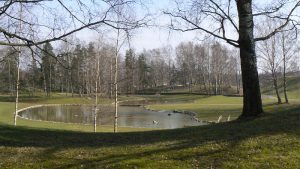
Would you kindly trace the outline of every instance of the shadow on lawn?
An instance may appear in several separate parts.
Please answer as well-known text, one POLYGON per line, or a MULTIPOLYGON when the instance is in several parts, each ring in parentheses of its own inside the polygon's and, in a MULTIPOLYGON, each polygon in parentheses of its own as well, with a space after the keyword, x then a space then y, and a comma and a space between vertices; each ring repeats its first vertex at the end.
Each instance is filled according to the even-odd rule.
MULTIPOLYGON (((160 153, 174 152, 204 145, 210 142, 226 142, 230 144, 220 149, 203 151, 196 153, 183 154, 175 158, 179 158, 176 160, 186 160, 192 157, 201 157, 215 154, 232 149, 242 141, 252 137, 263 136, 269 136, 283 133, 295 135, 300 135, 300 109, 299 105, 280 105, 278 106, 270 105, 265 108, 271 108, 277 111, 277 113, 267 113, 258 119, 246 121, 236 121, 206 126, 192 127, 172 130, 154 131, 141 132, 119 133, 115 134, 111 133, 86 133, 62 131, 35 129, 0 125, 0 145, 11 147, 26 147, 47 148, 42 152, 41 156, 46 159, 57 158, 54 154, 59 151, 75 148, 102 148, 132 146, 145 146, 158 143, 157 147, 146 149, 142 149, 137 152, 128 150, 127 154, 119 153, 110 154, 95 158, 75 160, 62 166, 57 166, 57 168, 67 168, 82 165, 93 167, 99 165, 112 165, 121 161, 143 157, 148 157, 160 153)), ((214 162, 215 163, 222 163, 222 161, 214 162)))

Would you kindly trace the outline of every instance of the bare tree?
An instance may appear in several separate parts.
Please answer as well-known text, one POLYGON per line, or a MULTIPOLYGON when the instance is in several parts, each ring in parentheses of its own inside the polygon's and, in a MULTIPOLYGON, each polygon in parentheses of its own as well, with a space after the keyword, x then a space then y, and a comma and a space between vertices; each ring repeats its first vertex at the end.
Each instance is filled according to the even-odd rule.
POLYGON ((278 38, 279 40, 280 45, 279 45, 281 48, 283 60, 283 90, 285 99, 285 103, 289 103, 287 92, 287 70, 289 63, 293 57, 295 57, 296 52, 299 50, 299 45, 297 45, 297 39, 294 37, 298 37, 292 32, 288 31, 289 32, 281 32, 281 33, 278 38))
POLYGON ((295 0, 285 1, 276 1, 269 4, 263 3, 258 5, 254 4, 252 0, 239 0, 233 1, 229 0, 226 2, 219 0, 207 0, 201 1, 195 0, 181 1, 177 0, 175 9, 172 11, 163 11, 166 15, 170 16, 171 20, 170 28, 174 30, 185 32, 198 30, 206 35, 219 39, 231 45, 240 49, 241 69, 242 73, 243 91, 243 111, 241 117, 254 117, 259 115, 263 112, 261 96, 259 84, 255 46, 256 42, 266 40, 279 32, 289 29, 295 29, 298 24, 295 14, 298 9, 300 2, 295 0), (260 37, 254 37, 255 23, 253 23, 262 17, 273 18, 283 22, 280 25, 274 29, 270 30, 267 34, 260 37))
MULTIPOLYGON (((95 31, 99 33, 102 29, 109 28, 120 30, 129 31, 145 25, 145 20, 147 16, 143 16, 139 18, 136 16, 124 14, 130 10, 132 11, 139 2, 134 0, 90 0, 86 1, 78 0, 77 1, 68 3, 60 0, 56 1, 40 0, 12 0, 8 1, 0 1, 0 18, 1 22, 0 27, 0 45, 25 47, 29 47, 33 52, 32 47, 35 46, 42 50, 40 45, 60 40, 65 40, 65 38, 75 33, 87 28, 95 31), (17 7, 19 5, 24 8, 23 15, 27 17, 18 16, 17 7), (126 7, 127 11, 117 11, 121 7, 126 7), (36 13, 43 13, 43 15, 36 15, 36 13), (116 19, 115 14, 119 15, 116 19), (64 17, 68 15, 70 17, 64 17)), ((18 92, 19 82, 17 79, 16 100, 14 123, 16 125, 18 102, 18 92)), ((52 90, 52 81, 50 83, 50 90, 52 90)), ((50 81, 52 76, 50 71, 50 81)), ((82 91, 82 88, 80 88, 80 95, 82 91)), ((19 72, 17 78, 19 80, 19 72)), ((72 87, 72 94, 73 92, 73 85, 72 87)))
POLYGON ((192 92, 192 88, 194 83, 195 67, 196 67, 195 63, 194 48, 194 44, 191 42, 187 42, 189 43, 182 43, 177 46, 176 51, 176 57, 178 65, 180 68, 182 72, 182 77, 184 84, 182 85, 186 85, 188 84, 190 94, 192 92))
MULTIPOLYGON (((269 39, 258 43, 257 47, 258 51, 258 55, 262 59, 262 63, 264 63, 261 68, 266 72, 271 74, 273 85, 277 98, 279 104, 282 103, 280 94, 279 89, 279 84, 280 80, 278 76, 282 73, 283 75, 283 90, 286 104, 288 103, 288 99, 286 85, 286 73, 289 62, 291 58, 295 55, 297 48, 296 38, 297 36, 295 31, 284 31, 273 36, 269 39)), ((277 23, 272 19, 264 21, 261 25, 259 29, 261 34, 265 34, 267 30, 273 29, 277 23)))
MULTIPOLYGON (((20 63, 21 51, 21 47, 20 45, 18 49, 17 66, 17 72, 16 89, 16 94, 15 105, 14 122, 15 127, 17 124, 18 111, 19 97, 19 92, 20 76, 20 63)), ((19 16, 20 14, 20 20, 22 20, 22 5, 20 2, 20 11, 19 16)), ((22 22, 19 22, 19 32, 21 32, 22 28, 22 22)), ((21 41, 20 39, 19 41, 21 41)))
POLYGON ((79 0, 71 3, 64 2, 60 0, 56 1, 40 0, 27 0, 21 1, 14 0, 10 1, 4 1, 0 2, 0 11, 1 21, 11 20, 11 23, 7 24, 2 23, 0 30, 1 39, 0 41, 0 45, 15 46, 29 46, 40 45, 44 43, 60 40, 72 34, 87 28, 97 31, 97 32, 106 27, 116 29, 131 30, 139 27, 145 25, 145 20, 147 16, 143 16, 139 18, 128 17, 128 15, 121 15, 118 21, 114 16, 118 7, 126 7, 132 10, 138 5, 139 1, 131 0, 91 0, 83 1, 79 0), (25 9, 24 14, 27 17, 21 18, 17 17, 15 11, 17 3, 22 3, 25 9), (23 32, 14 31, 14 21, 20 21, 23 25, 23 32), (15 39, 20 39, 19 44, 11 40, 15 39), (44 15, 35 15, 35 13, 42 13, 43 11, 44 15), (69 15, 69 18, 64 16, 69 15))
POLYGON ((114 131, 116 134, 118 127, 118 64, 119 48, 119 40, 120 32, 121 31, 117 30, 117 39, 116 44, 115 61, 115 73, 114 78, 115 94, 115 108, 114 125, 114 131))
POLYGON ((264 64, 262 66, 262 70, 267 73, 270 73, 272 78, 274 88, 276 93, 277 99, 278 104, 281 104, 281 98, 279 93, 278 76, 279 70, 282 60, 282 59, 281 55, 278 55, 278 52, 277 47, 279 44, 277 43, 276 36, 272 36, 269 40, 266 40, 262 42, 257 45, 258 53, 259 58, 261 58, 264 64))
POLYGON ((99 73, 99 56, 96 56, 96 71, 95 86, 95 103, 94 118, 94 132, 96 132, 97 123, 97 119, 98 103, 98 86, 99 76, 100 78, 99 73))

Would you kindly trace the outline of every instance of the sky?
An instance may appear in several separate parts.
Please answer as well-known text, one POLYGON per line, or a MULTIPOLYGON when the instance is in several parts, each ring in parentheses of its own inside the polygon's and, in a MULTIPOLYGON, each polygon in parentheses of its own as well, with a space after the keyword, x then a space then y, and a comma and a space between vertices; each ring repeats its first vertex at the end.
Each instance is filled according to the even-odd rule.
MULTIPOLYGON (((139 52, 145 50, 169 46, 175 47, 182 42, 192 41, 197 42, 198 34, 194 31, 187 32, 171 31, 168 27, 170 23, 169 17, 163 14, 162 10, 171 9, 174 5, 174 0, 139 0, 145 3, 145 7, 139 7, 133 12, 137 15, 138 19, 146 13, 151 13, 152 20, 149 24, 150 26, 137 29, 131 32, 130 45, 124 45, 121 51, 124 51, 130 47, 139 52)), ((36 22, 40 25, 48 25, 55 27, 56 33, 51 29, 44 28, 38 29, 35 29, 39 31, 35 35, 36 39, 43 40, 54 36, 58 36, 64 32, 70 31, 76 27, 82 26, 82 24, 78 22, 73 25, 73 20, 68 12, 62 6, 58 1, 46 1, 41 4, 45 5, 45 8, 38 6, 29 10, 24 18, 27 20, 36 22), (56 27, 55 25, 58 25, 55 23, 64 23, 56 27), (36 9, 33 12, 32 9, 36 9), (29 18, 30 15, 33 18, 29 18)), ((78 9, 79 7, 76 0, 61 1, 67 6, 68 10, 72 11, 80 20, 89 19, 89 14, 87 11, 81 12, 85 10, 78 9)), ((97 41, 101 35, 93 30, 85 29, 76 33, 74 36, 84 42, 97 41)), ((100 11, 104 12, 107 8, 104 3, 96 7, 88 0, 86 1, 82 0, 92 11, 96 13, 100 11)), ((116 36, 116 31, 111 28, 110 31, 105 30, 105 36, 108 42, 114 44, 116 36)), ((19 13, 14 11, 19 10, 19 6, 18 3, 12 11, 19 18, 19 13)), ((92 22, 97 21, 98 17, 92 17, 92 22)), ((53 45, 57 46, 61 43, 54 42, 53 45)), ((101 2, 100 0, 95 2, 101 2)))
MULTIPOLYGON (((169 21, 169 17, 162 14, 162 11, 174 7, 174 0, 139 0, 144 2, 146 7, 142 8, 138 8, 132 12, 136 13, 137 17, 143 16, 146 13, 151 13, 154 19, 148 24, 156 26, 150 26, 137 29, 132 32, 132 36, 130 40, 130 47, 135 49, 138 53, 145 49, 150 49, 159 48, 165 46, 169 46, 176 47, 179 43, 184 42, 190 41, 199 42, 196 38, 201 38, 200 33, 195 31, 185 32, 172 31, 168 29, 169 21)), ((45 1, 45 4, 50 7, 53 8, 50 12, 48 16, 38 11, 34 11, 34 13, 39 13, 36 19, 46 24, 55 25, 55 21, 47 20, 47 18, 51 18, 52 12, 53 11, 59 16, 58 19, 63 23, 64 20, 69 20, 70 24, 66 24, 64 28, 71 28, 67 26, 72 26, 72 22, 68 13, 65 9, 57 10, 57 6, 62 6, 56 1, 45 1)), ((99 33, 89 29, 85 29, 85 30, 78 32, 75 34, 78 39, 87 43, 91 41, 97 41, 99 38, 99 33)), ((78 5, 76 8, 76 0, 70 0, 62 2, 69 7, 68 10, 73 11, 78 11, 78 5)), ((110 43, 115 42, 114 38, 116 38, 116 32, 110 28, 111 30, 104 33, 106 37, 110 43)), ((105 11, 105 6, 99 4, 100 9, 93 5, 88 3, 90 1, 83 1, 95 11, 101 11, 102 7, 105 11)), ((129 48, 128 44, 123 46, 122 52, 123 51, 129 48)), ((86 19, 83 15, 79 15, 80 11, 77 16, 81 19, 86 19)), ((207 25, 209 30, 209 26, 213 24, 212 22, 208 21, 207 25)), ((98 19, 96 16, 91 19, 94 21, 98 19)), ((258 2, 262 3, 263 1, 255 0, 257 4, 258 2)), ((234 39, 237 39, 236 35, 231 37, 234 39)), ((265 0, 264 3, 271 1, 272 0, 265 0)), ((230 30, 227 34, 231 35, 230 30)), ((89 16, 88 14, 83 12, 85 16, 85 14, 89 16)), ((47 36, 47 33, 42 33, 47 36)), ((51 37, 53 35, 50 33, 51 37)))
MULTIPOLYGON (((132 32, 132 36, 130 40, 130 47, 134 49, 137 52, 141 52, 145 49, 146 50, 168 46, 172 46, 174 49, 179 43, 188 41, 199 42, 198 38, 200 38, 199 32, 194 31, 186 32, 171 31, 168 27, 169 23, 169 19, 168 16, 162 14, 162 11, 173 7, 174 5, 171 3, 175 0, 140 0, 146 2, 147 10, 144 8, 139 8, 135 11, 137 16, 142 16, 146 13, 150 12, 154 18, 150 25, 155 25, 137 29, 132 32)), ((99 38, 99 33, 88 29, 84 30, 76 33, 75 36, 82 41, 87 43, 91 41, 97 41, 99 38)), ((63 11, 55 10, 56 6, 61 6, 60 4, 50 1, 44 3, 53 8, 53 11, 57 12, 56 14, 62 17, 58 19, 69 19, 67 13, 63 13, 63 11)), ((116 36, 115 30, 106 31, 105 34, 107 41, 114 44, 116 36)), ((42 22, 48 23, 52 25, 55 21, 49 21, 41 18, 49 18, 41 13, 35 10, 34 14, 39 13, 37 19, 42 19, 42 22)), ((62 1, 70 7, 69 10, 73 10, 72 7, 76 10, 76 6, 69 2, 75 3, 75 0, 70 0, 68 1, 62 1)), ((124 55, 125 51, 130 48, 128 44, 123 46, 121 50, 121 54, 124 55)), ((266 3, 272 0, 261 1, 255 0, 256 3, 266 3)), ((95 9, 95 11, 99 11, 99 9, 95 9)), ((49 13, 50 16, 54 13, 49 13)), ((82 2, 87 2, 86 0, 82 2)), ((91 8, 96 8, 95 6, 91 8)), ((232 38, 236 38, 236 36, 232 38)), ((51 18, 51 16, 48 17, 51 18)))
MULTIPOLYGON (((151 14, 156 18, 149 24, 150 26, 145 27, 137 29, 132 32, 132 36, 130 39, 130 47, 133 48, 138 52, 145 50, 163 47, 164 46, 169 46, 176 47, 180 42, 193 41, 197 41, 196 32, 184 32, 186 33, 175 31, 171 31, 168 27, 169 22, 169 18, 162 14, 163 9, 170 7, 171 3, 169 0, 151 0, 147 5, 151 14)), ((86 30, 77 33, 76 36, 80 39, 88 42, 90 41, 94 41, 98 33, 94 31, 86 30)), ((123 46, 123 51, 129 47, 128 44, 123 46)), ((144 12, 138 11, 138 15, 143 15, 144 12)), ((111 33, 111 37, 115 36, 115 33, 111 33)))

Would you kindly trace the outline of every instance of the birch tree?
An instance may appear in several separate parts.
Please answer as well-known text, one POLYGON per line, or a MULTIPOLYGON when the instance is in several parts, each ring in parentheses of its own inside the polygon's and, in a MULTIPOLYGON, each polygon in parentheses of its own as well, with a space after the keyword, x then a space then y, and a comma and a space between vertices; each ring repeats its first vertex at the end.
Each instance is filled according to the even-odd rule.
MULTIPOLYGON (((130 30, 135 29, 145 24, 145 16, 137 18, 130 18, 130 20, 124 15, 116 20, 115 15, 117 11, 116 8, 126 6, 133 10, 137 4, 137 1, 133 0, 92 0, 84 1, 80 0, 74 1, 68 3, 60 0, 56 1, 40 0, 26 0, 20 1, 18 0, 0 1, 0 45, 26 47, 30 48, 32 50, 33 46, 41 49, 40 45, 46 44, 50 44, 50 42, 61 40, 71 35, 84 29, 91 29, 97 32, 101 29, 106 28, 110 28, 119 30, 130 30), (22 17, 22 12, 18 13, 18 6, 23 6, 26 10, 23 15, 27 17, 22 17), (44 15, 36 15, 42 13, 44 15)), ((14 124, 16 124, 18 104, 19 76, 19 70, 17 73, 15 109, 14 118, 14 124)), ((52 77, 50 72, 50 88, 45 85, 47 92, 52 89, 51 82, 52 77)), ((44 83, 46 83, 46 77, 44 74, 44 83)))
POLYGON ((97 56, 96 59, 96 70, 95 85, 95 103, 94 118, 94 132, 96 132, 97 124, 97 120, 98 104, 98 83, 100 75, 98 74, 100 74, 99 70, 100 72, 99 65, 99 56, 97 56))
POLYGON ((281 54, 283 59, 282 64, 283 62, 283 89, 285 101, 285 103, 289 103, 287 91, 287 70, 289 66, 292 59, 293 58, 295 58, 295 54, 296 55, 300 48, 298 43, 297 42, 296 36, 293 32, 287 31, 289 32, 282 32, 278 35, 279 45, 281 49, 281 54))
POLYGON ((211 36, 240 49, 241 69, 242 73, 243 91, 243 109, 241 117, 242 118, 256 117, 263 113, 262 103, 259 82, 257 67, 257 60, 255 48, 256 42, 266 40, 278 33, 287 29, 295 29, 298 24, 296 13, 300 5, 299 1, 292 0, 284 1, 261 2, 249 0, 239 0, 233 1, 229 0, 225 2, 220 0, 203 0, 205 1, 191 0, 185 1, 175 0, 175 6, 173 10, 164 11, 165 14, 170 17, 171 22, 170 29, 184 32, 189 31, 198 31, 207 36, 211 36), (255 27, 257 20, 264 17, 269 18, 274 18, 282 23, 264 35, 255 37, 255 27))
MULTIPOLYGON (((20 45, 18 49, 17 66, 17 71, 16 88, 16 92, 15 105, 14 122, 15 127, 17 124, 18 111, 19 97, 19 93, 20 77, 20 63, 21 51, 22 49, 20 45)), ((23 20, 22 14, 23 10, 22 12, 22 5, 20 2, 19 20, 23 20)), ((19 31, 17 32, 21 32, 22 30, 22 22, 20 21, 19 24, 19 31)), ((20 39, 19 41, 21 41, 20 39)))

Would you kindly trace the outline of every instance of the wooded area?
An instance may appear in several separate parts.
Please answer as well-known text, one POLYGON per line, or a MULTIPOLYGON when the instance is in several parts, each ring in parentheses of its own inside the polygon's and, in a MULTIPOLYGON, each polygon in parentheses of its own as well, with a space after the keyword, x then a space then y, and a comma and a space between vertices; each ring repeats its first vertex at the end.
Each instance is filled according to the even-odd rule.
MULTIPOLYGON (((263 113, 257 63, 258 54, 267 62, 264 66, 269 65, 267 69, 272 73, 274 88, 278 88, 277 79, 278 73, 277 69, 282 65, 282 71, 284 79, 292 56, 287 52, 298 53, 297 40, 292 50, 284 40, 296 37, 299 23, 296 15, 300 2, 292 0, 286 1, 264 2, 265 8, 258 7, 258 3, 250 0, 222 3, 218 1, 210 0, 200 2, 192 0, 183 2, 176 0, 174 9, 167 9, 162 13, 170 18, 169 29, 177 31, 199 31, 208 40, 198 43, 183 42, 174 49, 168 47, 141 52, 136 54, 133 49, 129 49, 124 57, 120 55, 120 49, 126 40, 130 40, 131 32, 140 27, 146 26, 149 21, 149 14, 135 15, 132 9, 144 3, 137 1, 129 1, 117 0, 113 1, 85 2, 78 1, 73 3, 67 4, 61 1, 55 2, 57 7, 51 6, 50 2, 41 0, 37 1, 4 1, 1 8, 1 16, 9 22, 2 22, 1 32, 3 36, 1 44, 9 47, 2 48, 2 78, 3 84, 2 91, 18 94, 19 75, 18 68, 20 59, 21 76, 20 87, 32 95, 37 90, 46 92, 49 97, 52 91, 83 95, 91 95, 95 93, 95 79, 98 83, 97 91, 103 95, 107 95, 111 98, 113 94, 122 93, 130 94, 146 92, 144 90, 160 87, 167 90, 181 86, 189 86, 189 92, 193 92, 193 86, 198 85, 199 93, 206 94, 223 94, 226 88, 236 88, 236 94, 240 94, 240 86, 243 86, 244 107, 242 116, 249 117, 263 113), (117 30, 116 44, 103 41, 96 42, 85 45, 73 39, 67 37, 82 30, 88 28, 100 33, 103 29, 110 28, 117 30), (281 41, 282 60, 275 56, 275 42, 271 45, 266 44, 275 39, 281 41), (30 10, 43 11, 48 18, 40 20, 38 16, 30 13, 30 10), (96 72, 96 58, 100 58, 100 64, 99 77, 96 72), (69 15, 70 20, 59 15, 59 8, 69 15), (50 42, 57 41, 61 41, 54 50, 50 42), (73 5, 78 5, 78 13, 68 8, 73 5), (202 22, 216 23, 210 27, 202 22), (104 9, 99 13, 95 13, 97 8, 104 9), (22 46, 22 50, 17 50, 15 46, 22 46), (227 47, 226 43, 236 48, 227 47), (66 25, 73 25, 67 29, 66 25), (125 37, 119 36, 122 32, 125 37)), ((282 103, 278 93, 278 102, 282 103)))
POLYGON ((0 168, 177 168, 300 168, 300 43, 299 39, 300 13, 300 0, 105 0, 0 0, 0 168))

